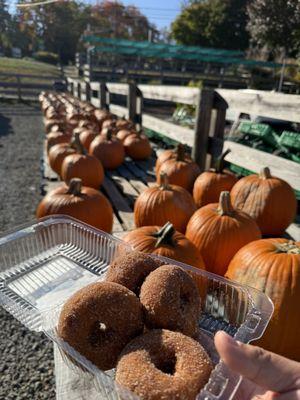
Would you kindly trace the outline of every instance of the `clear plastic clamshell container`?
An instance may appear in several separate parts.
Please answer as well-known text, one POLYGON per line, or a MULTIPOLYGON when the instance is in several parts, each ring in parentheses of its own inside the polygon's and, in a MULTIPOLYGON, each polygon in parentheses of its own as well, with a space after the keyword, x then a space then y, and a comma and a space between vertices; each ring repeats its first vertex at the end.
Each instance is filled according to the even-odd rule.
MULTIPOLYGON (((105 279, 105 272, 119 250, 131 250, 129 246, 120 240, 71 218, 62 216, 53 216, 21 228, 0 238, 0 304, 16 318, 31 330, 44 332, 51 340, 57 344, 66 364, 81 374, 91 374, 99 394, 99 398, 112 400, 123 399, 139 399, 136 395, 114 383, 114 370, 104 372, 100 370, 57 336, 57 326, 60 310, 67 298, 82 287, 92 282, 105 279)), ((240 377, 228 369, 219 359, 213 343, 213 334, 219 330, 224 330, 241 342, 247 343, 260 337, 263 333, 272 314, 273 306, 269 298, 255 289, 237 284, 218 276, 166 258, 166 263, 177 264, 190 272, 198 286, 202 301, 202 311, 199 317, 199 340, 209 354, 215 366, 208 382, 198 395, 196 400, 223 400, 232 398, 239 384, 240 377)))

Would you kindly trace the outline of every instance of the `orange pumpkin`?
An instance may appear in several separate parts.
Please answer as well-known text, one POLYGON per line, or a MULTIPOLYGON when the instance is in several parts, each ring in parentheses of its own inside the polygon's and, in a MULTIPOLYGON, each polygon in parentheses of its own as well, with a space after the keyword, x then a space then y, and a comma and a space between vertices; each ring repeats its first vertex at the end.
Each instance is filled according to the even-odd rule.
POLYGON ((204 260, 207 270, 220 275, 224 275, 231 260, 238 250, 245 245, 250 242, 261 238, 261 233, 255 221, 245 213, 232 207, 229 192, 221 192, 219 203, 215 203, 207 205, 197 210, 191 218, 188 223, 186 231, 186 236, 199 250, 204 260))
POLYGON ((126 137, 123 143, 124 145, 125 153, 134 160, 143 160, 148 158, 151 156, 152 150, 148 137, 145 135, 140 131, 136 133, 134 133, 126 137))
POLYGON ((164 174, 161 178, 161 184, 154 187, 148 188, 139 195, 135 203, 134 212, 135 223, 137 227, 156 225, 161 226, 169 221, 173 224, 174 228, 180 232, 184 233, 188 221, 196 209, 196 207, 192 197, 186 190, 179 186, 169 185, 167 176, 164 174))
POLYGON ((74 149, 70 143, 62 143, 60 144, 54 145, 54 146, 50 148, 48 155, 49 164, 53 171, 54 171, 59 175, 61 175, 61 167, 64 160, 67 156, 76 153, 76 150, 74 149))
POLYGON ((266 167, 261 171, 259 175, 249 175, 239 180, 232 189, 231 196, 234 207, 240 209, 248 214, 255 219, 263 235, 281 235, 292 222, 296 216, 297 206, 297 202, 295 194, 291 186, 286 182, 279 178, 271 176, 270 170, 266 167))
POLYGON ((89 150, 90 145, 94 139, 95 139, 98 134, 97 131, 89 129, 83 129, 80 134, 80 140, 82 144, 85 148, 87 150, 89 150))
POLYGON ((182 157, 182 154, 184 154, 184 160, 187 162, 192 162, 192 160, 191 156, 187 153, 185 153, 184 147, 180 142, 176 147, 175 149, 170 149, 162 151, 158 156, 156 161, 155 170, 158 177, 158 172, 161 166, 164 162, 169 160, 171 159, 175 160, 178 158, 182 157))
POLYGON ((105 110, 97 109, 94 111, 94 115, 98 123, 100 130, 102 127, 102 125, 105 120, 110 119, 111 119, 112 115, 109 111, 105 110))
POLYGON ((68 155, 63 161, 61 168, 61 176, 64 181, 68 183, 71 179, 76 177, 81 179, 83 185, 91 187, 98 189, 103 181, 104 177, 104 172, 103 167, 100 161, 94 156, 88 154, 82 145, 79 138, 79 134, 77 133, 74 138, 74 145, 77 151, 75 154, 68 155))
POLYGON ((117 132, 116 137, 123 142, 124 142, 127 137, 131 135, 136 133, 136 131, 134 129, 126 127, 127 128, 123 128, 117 132))
POLYGON ((48 153, 51 147, 57 144, 65 143, 69 143, 71 139, 71 135, 60 132, 51 132, 47 137, 46 145, 47 151, 48 153))
POLYGON ((125 156, 124 147, 120 140, 113 136, 111 130, 108 130, 106 134, 99 135, 94 139, 90 145, 89 152, 91 154, 98 158, 102 163, 105 169, 115 169, 119 167, 123 163, 125 156))
POLYGON ((163 227, 153 226, 147 226, 138 228, 125 234, 122 238, 125 242, 129 243, 135 250, 146 253, 151 253, 170 258, 193 266, 201 269, 205 269, 204 262, 200 253, 194 245, 181 233, 176 231, 171 223, 167 222, 163 227))
POLYGON ((122 118, 117 120, 116 123, 116 127, 118 130, 125 129, 130 129, 134 126, 133 125, 132 121, 128 120, 123 116, 122 118))
POLYGON ((193 197, 197 207, 199 208, 207 204, 218 202, 221 191, 230 191, 234 185, 238 180, 236 176, 230 172, 224 170, 224 159, 226 155, 230 152, 229 148, 217 161, 215 169, 211 169, 200 174, 195 181, 193 191, 193 197))
POLYGON ((184 151, 183 147, 178 147, 176 155, 176 159, 171 158, 163 162, 156 172, 157 174, 157 181, 160 185, 160 174, 163 173, 167 174, 170 183, 176 185, 180 186, 184 188, 190 192, 192 192, 195 179, 199 175, 200 171, 199 167, 195 162, 191 161, 187 161, 184 151))
POLYGON ((240 249, 230 262, 226 276, 231 279, 253 287, 265 293, 270 297, 274 304, 274 313, 270 322, 264 334, 257 344, 262 347, 269 350, 300 362, 300 348, 299 344, 300 330, 298 302, 300 297, 300 242, 295 242, 284 239, 271 238, 259 240, 252 242, 240 249))
POLYGON ((58 214, 69 215, 90 225, 107 232, 111 232, 113 221, 113 211, 110 203, 102 193, 90 187, 82 187, 82 182, 79 178, 74 178, 70 181, 69 186, 64 183, 60 186, 47 194, 42 200, 38 206, 36 214, 37 218, 41 218, 45 216, 58 214))
POLYGON ((45 126, 46 134, 48 134, 52 131, 57 131, 59 130, 63 132, 65 128, 65 124, 62 120, 58 119, 46 119, 44 126, 45 126))

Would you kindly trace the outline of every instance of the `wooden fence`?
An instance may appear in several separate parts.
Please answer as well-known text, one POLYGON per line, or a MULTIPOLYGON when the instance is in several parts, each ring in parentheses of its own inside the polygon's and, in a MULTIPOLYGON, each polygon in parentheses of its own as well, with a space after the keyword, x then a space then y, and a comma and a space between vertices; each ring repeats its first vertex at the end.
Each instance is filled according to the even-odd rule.
POLYGON ((22 74, 18 74, 6 73, 0 72, 0 97, 9 98, 13 97, 18 99, 19 101, 23 99, 32 99, 36 100, 39 93, 43 90, 49 90, 53 89, 53 83, 56 79, 60 79, 59 76, 46 76, 40 75, 22 74))

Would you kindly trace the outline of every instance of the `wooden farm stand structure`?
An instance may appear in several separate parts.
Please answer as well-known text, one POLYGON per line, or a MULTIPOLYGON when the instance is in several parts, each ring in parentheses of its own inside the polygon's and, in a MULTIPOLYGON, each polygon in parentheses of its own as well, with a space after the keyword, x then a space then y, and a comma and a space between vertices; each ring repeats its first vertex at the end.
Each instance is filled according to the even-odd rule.
MULTIPOLYGON (((228 90, 230 89, 207 90, 170 86, 160 86, 91 82, 83 80, 68 78, 68 89, 70 93, 82 100, 89 101, 97 107, 106 108, 120 117, 125 115, 137 123, 141 123, 144 128, 149 129, 175 141, 179 141, 192 149, 192 155, 202 170, 210 166, 214 158, 221 154, 225 149, 230 148, 231 152, 226 156, 226 160, 236 165, 254 172, 259 172, 261 168, 266 166, 270 167, 273 175, 285 179, 299 194, 300 188, 300 164, 280 157, 227 140, 223 139, 226 111, 229 106, 232 110, 300 123, 300 96, 263 92, 228 90), (143 99, 148 99, 196 105, 196 121, 194 130, 176 125, 148 114, 143 113, 143 99), (126 96, 127 107, 123 107, 110 103, 111 93, 126 96)), ((128 158, 123 165, 114 171, 106 171, 104 182, 101 189, 110 200, 114 209, 113 235, 121 237, 124 232, 134 228, 133 211, 134 202, 138 195, 147 187, 155 183, 154 167, 156 158, 155 153, 160 150, 156 144, 152 142, 153 152, 152 157, 146 161, 133 161, 128 158)), ((71 398, 75 400, 95 400, 100 398, 88 377, 84 380, 80 380, 75 373, 64 366, 60 355, 55 347, 55 355, 57 390, 57 400, 67 400, 71 398)), ((48 166, 45 150, 42 164, 43 174, 43 193, 47 192, 59 184, 58 176, 48 166)), ((295 222, 287 230, 287 236, 295 240, 300 240, 300 227, 295 222)))

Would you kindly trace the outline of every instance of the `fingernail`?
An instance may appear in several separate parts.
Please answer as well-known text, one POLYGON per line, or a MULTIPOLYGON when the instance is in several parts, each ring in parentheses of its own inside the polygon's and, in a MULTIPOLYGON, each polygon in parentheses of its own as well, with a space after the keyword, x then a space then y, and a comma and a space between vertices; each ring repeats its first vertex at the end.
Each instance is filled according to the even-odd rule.
POLYGON ((215 335, 222 336, 222 340, 227 342, 228 345, 233 346, 237 346, 239 345, 237 341, 228 334, 226 332, 222 331, 218 331, 215 335))

